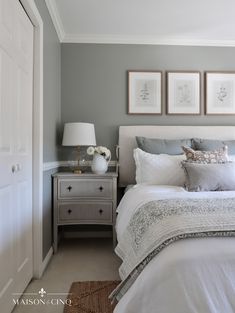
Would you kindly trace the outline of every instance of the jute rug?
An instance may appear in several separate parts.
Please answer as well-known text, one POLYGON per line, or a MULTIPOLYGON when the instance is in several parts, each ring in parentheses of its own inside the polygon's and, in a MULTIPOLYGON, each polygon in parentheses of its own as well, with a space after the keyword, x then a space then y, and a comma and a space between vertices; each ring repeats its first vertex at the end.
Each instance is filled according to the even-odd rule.
POLYGON ((71 287, 67 298, 71 304, 72 305, 65 305, 64 309, 64 313, 112 313, 116 304, 111 305, 111 303, 108 297, 110 294, 116 287, 119 283, 119 281, 88 281, 86 282, 74 282, 71 287))

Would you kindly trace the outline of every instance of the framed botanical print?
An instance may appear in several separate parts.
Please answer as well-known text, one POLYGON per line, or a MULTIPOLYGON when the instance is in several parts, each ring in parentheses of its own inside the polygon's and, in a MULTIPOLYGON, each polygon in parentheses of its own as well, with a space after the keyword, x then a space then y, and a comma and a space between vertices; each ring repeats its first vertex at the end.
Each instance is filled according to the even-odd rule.
POLYGON ((175 71, 168 71, 167 74, 167 114, 172 114, 177 115, 181 114, 194 115, 199 115, 201 112, 201 103, 200 105, 201 96, 200 85, 201 87, 200 76, 200 72, 195 72, 187 71, 183 72, 175 71))
POLYGON ((235 72, 205 72, 205 89, 206 93, 205 96, 205 100, 206 106, 205 113, 209 115, 209 114, 214 115, 235 114, 235 72))
POLYGON ((128 114, 162 114, 162 73, 159 71, 128 71, 128 114))

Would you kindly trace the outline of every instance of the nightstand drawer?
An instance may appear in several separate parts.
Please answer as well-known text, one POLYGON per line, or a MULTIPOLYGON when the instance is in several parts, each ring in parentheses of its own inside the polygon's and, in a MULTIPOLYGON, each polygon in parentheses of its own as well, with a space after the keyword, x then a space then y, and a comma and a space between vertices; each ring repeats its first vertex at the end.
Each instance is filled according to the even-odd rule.
POLYGON ((60 180, 59 185, 58 196, 60 199, 67 198, 71 199, 72 198, 87 198, 85 197, 94 198, 101 198, 112 199, 112 180, 108 179, 99 179, 95 180, 93 179, 69 180, 63 179, 65 180, 60 180))
POLYGON ((82 222, 93 223, 91 222, 100 223, 104 222, 107 223, 112 223, 112 203, 102 202, 95 203, 87 202, 82 202, 78 203, 67 203, 59 204, 58 211, 58 220, 63 222, 67 221, 74 222, 72 221, 82 222))

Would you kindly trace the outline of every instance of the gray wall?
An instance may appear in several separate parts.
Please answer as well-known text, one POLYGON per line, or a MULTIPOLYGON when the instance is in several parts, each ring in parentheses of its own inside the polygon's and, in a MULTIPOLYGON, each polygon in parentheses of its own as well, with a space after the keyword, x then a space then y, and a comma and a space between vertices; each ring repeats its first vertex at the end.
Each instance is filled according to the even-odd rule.
MULTIPOLYGON (((235 125, 235 121, 234 116, 169 116, 165 115, 165 88, 163 93, 164 113, 162 116, 145 116, 143 115, 135 116, 127 114, 127 70, 133 69, 146 70, 197 70, 201 71, 208 70, 235 70, 235 48, 197 47, 169 46, 131 45, 74 44, 65 44, 62 44, 62 73, 61 77, 62 81, 62 122, 83 121, 95 123, 98 144, 106 145, 114 151, 114 146, 118 140, 118 125, 124 125, 143 124, 176 125, 235 125)), ((68 148, 63 150, 62 158, 66 159, 70 157, 70 151, 68 148)))
POLYGON ((38 9, 43 21, 44 27, 44 96, 43 119, 43 160, 46 162, 58 160, 58 154, 59 142, 58 138, 61 119, 61 46, 56 32, 44 0, 35 0, 38 9))
MULTIPOLYGON (((44 27, 44 95, 43 118, 43 158, 44 162, 54 161, 58 160, 58 152, 59 148, 58 141, 61 119, 61 46, 53 24, 44 0, 35 0, 38 9, 43 21, 44 27)), ((52 182, 51 175, 54 171, 48 171, 43 173, 43 252, 43 260, 51 247, 52 241, 52 191, 51 184, 52 182)))

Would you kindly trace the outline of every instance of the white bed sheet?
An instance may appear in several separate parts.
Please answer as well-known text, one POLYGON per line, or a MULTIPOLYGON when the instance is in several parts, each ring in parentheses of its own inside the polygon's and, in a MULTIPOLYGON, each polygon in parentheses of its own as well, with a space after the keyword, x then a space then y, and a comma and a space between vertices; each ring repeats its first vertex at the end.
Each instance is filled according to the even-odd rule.
MULTIPOLYGON (((114 312, 119 313, 176 313, 235 313, 235 238, 204 238, 202 239, 188 239, 176 242, 168 246, 162 251, 151 261, 117 305, 114 312)), ((209 192, 193 193, 187 192, 184 188, 171 186, 155 186, 144 184, 133 186, 124 196, 118 208, 118 215, 116 227, 118 239, 122 235, 134 211, 141 205, 149 201, 157 199, 193 197, 191 198, 213 197, 220 198, 235 197, 235 191, 219 192, 209 192)))

